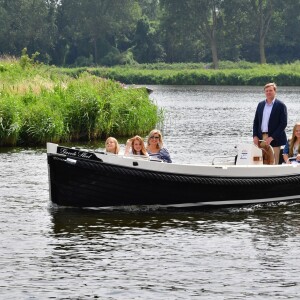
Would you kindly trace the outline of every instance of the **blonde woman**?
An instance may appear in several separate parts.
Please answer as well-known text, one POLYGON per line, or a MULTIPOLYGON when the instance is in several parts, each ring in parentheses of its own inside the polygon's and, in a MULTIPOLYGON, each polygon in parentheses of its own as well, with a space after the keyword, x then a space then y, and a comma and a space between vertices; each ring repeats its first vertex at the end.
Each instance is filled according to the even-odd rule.
POLYGON ((119 154, 120 148, 118 141, 113 137, 108 137, 105 143, 105 148, 107 153, 119 154))
POLYGON ((146 150, 143 139, 139 136, 137 135, 127 140, 125 151, 125 155, 141 155, 148 156, 147 150, 146 150))
POLYGON ((167 149, 163 147, 163 140, 162 135, 160 131, 156 129, 154 129, 149 133, 147 143, 147 151, 150 157, 151 160, 151 158, 153 159, 162 160, 163 162, 172 163, 172 161, 170 157, 170 155, 167 149))
POLYGON ((283 159, 285 163, 290 164, 292 160, 293 161, 300 162, 300 122, 298 122, 294 125, 291 139, 287 142, 283 150, 283 159))

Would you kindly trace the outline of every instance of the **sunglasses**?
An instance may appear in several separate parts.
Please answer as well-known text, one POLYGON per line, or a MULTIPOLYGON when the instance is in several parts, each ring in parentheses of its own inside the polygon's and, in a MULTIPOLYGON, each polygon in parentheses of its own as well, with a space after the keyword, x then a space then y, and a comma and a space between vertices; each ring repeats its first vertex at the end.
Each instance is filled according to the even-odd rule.
POLYGON ((151 136, 150 139, 159 139, 159 136, 151 136))

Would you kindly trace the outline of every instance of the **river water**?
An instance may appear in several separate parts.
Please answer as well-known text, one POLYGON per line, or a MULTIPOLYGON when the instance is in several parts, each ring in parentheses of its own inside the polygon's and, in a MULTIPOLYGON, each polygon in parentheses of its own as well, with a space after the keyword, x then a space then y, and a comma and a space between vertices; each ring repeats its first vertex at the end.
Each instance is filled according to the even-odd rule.
MULTIPOLYGON (((137 210, 114 212, 80 209, 53 209, 49 203, 46 155, 44 148, 21 148, 5 149, 0 150, 0 240, 0 290, 2 299, 300 299, 300 207, 297 203, 282 203, 270 205, 196 211, 173 211, 137 210)), ((159 86, 149 86, 155 90, 151 97, 165 112, 165 122, 162 128, 165 144, 175 162, 198 163, 209 161, 216 155, 235 155, 235 145, 242 142, 251 142, 252 121, 257 103, 264 97, 262 87, 159 86)), ((287 133, 291 134, 292 124, 298 120, 300 87, 279 87, 278 96, 287 104, 289 116, 287 133)), ((154 185, 153 196, 157 192, 154 185)))

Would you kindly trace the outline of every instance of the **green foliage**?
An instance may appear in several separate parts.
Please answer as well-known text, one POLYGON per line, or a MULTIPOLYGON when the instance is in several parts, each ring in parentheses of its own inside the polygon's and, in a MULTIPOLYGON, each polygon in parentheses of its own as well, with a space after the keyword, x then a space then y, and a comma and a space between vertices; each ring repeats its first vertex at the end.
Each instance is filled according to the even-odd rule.
POLYGON ((136 63, 133 57, 133 53, 130 51, 129 50, 125 52, 121 53, 115 48, 109 52, 101 61, 101 64, 106 66, 121 65, 135 65, 136 63))
POLYGON ((1 94, 0 105, 0 146, 11 146, 16 145, 18 139, 22 124, 22 117, 21 117, 23 109, 20 101, 15 97, 5 94, 6 95, 1 94))
POLYGON ((97 137, 97 118, 100 112, 99 96, 97 92, 90 82, 74 81, 68 87, 65 92, 65 104, 64 115, 65 123, 67 127, 67 131, 69 135, 69 140, 89 140, 97 137))
POLYGON ((62 75, 61 70, 53 69, 43 66, 38 66, 38 71, 33 72, 29 65, 24 71, 20 68, 19 73, 15 74, 15 67, 9 68, 10 75, 3 79, 3 87, 0 100, 0 146, 29 145, 41 145, 50 141, 54 142, 99 139, 112 134, 119 137, 148 132, 156 125, 160 117, 155 106, 150 99, 145 89, 126 88, 118 82, 97 77, 81 70, 74 78, 67 75, 62 75), (27 86, 23 85, 22 73, 26 80, 27 86), (9 84, 12 80, 14 84, 14 89, 9 84), (14 75, 19 76, 14 79, 14 75))
POLYGON ((39 55, 41 53, 37 52, 35 52, 30 58, 29 55, 27 53, 27 48, 25 48, 22 50, 22 54, 19 62, 22 69, 26 69, 25 68, 33 65, 36 64, 36 59, 39 55))
POLYGON ((94 64, 93 60, 93 56, 91 54, 89 57, 79 56, 75 61, 74 65, 77 67, 89 66, 93 66, 94 64))
MULTIPOLYGON (((220 63, 220 69, 216 70, 211 68, 211 65, 190 63, 185 64, 183 63, 167 64, 163 63, 151 64, 140 64, 129 66, 117 66, 109 68, 102 67, 89 69, 90 73, 100 77, 104 77, 123 82, 127 84, 139 84, 194 85, 263 85, 267 82, 274 81, 279 85, 286 85, 288 86, 299 85, 300 71, 300 62, 296 61, 295 63, 282 65, 270 64, 261 65, 257 63, 252 63, 243 61, 233 62, 225 61, 220 63)), ((76 74, 84 71, 85 69, 75 69, 67 71, 76 74)))
POLYGON ((22 112, 23 116, 23 120, 22 129, 20 133, 20 142, 24 144, 35 145, 45 144, 47 141, 58 142, 61 140, 64 133, 64 125, 63 120, 59 111, 53 109, 46 103, 40 102, 27 106, 26 109, 22 112))
POLYGON ((102 95, 104 100, 101 109, 101 113, 98 120, 99 126, 102 130, 101 134, 109 135, 128 136, 137 134, 137 128, 140 134, 144 134, 154 127, 158 121, 157 108, 152 102, 148 100, 148 95, 146 89, 128 88, 127 89, 121 88, 117 88, 113 94, 102 95))
POLYGON ((63 141, 88 140, 98 139, 113 135, 120 137, 146 133, 163 121, 164 112, 157 109, 150 99, 145 88, 125 87, 120 82, 135 84, 175 84, 204 85, 258 85, 262 86, 267 82, 274 81, 279 85, 300 85, 300 61, 290 64, 279 65, 273 64, 262 65, 241 61, 235 63, 226 61, 220 63, 220 70, 215 70, 204 64, 163 64, 165 63, 124 66, 119 66, 111 68, 83 68, 65 69, 46 66, 39 64, 33 66, 29 64, 24 71, 17 60, 1 61, 3 68, 0 79, 0 146, 24 144, 43 144, 47 141, 59 142, 63 141))
POLYGON ((8 70, 7 69, 4 65, 0 64, 0 72, 4 72, 8 70))
POLYGON ((27 48, 29 56, 22 56, 22 67, 26 67, 30 63, 31 55, 40 52, 39 61, 62 66, 91 66, 99 64, 110 66, 117 64, 128 64, 136 61, 140 63, 169 62, 203 62, 217 66, 219 60, 235 61, 239 59, 260 62, 285 63, 294 61, 299 58, 300 44, 299 18, 300 0, 232 0, 228 1, 220 0, 102 0, 13 0, 1 0, 0 5, 0 53, 18 56, 23 48, 27 48), (133 57, 128 57, 128 53, 132 53, 133 57))

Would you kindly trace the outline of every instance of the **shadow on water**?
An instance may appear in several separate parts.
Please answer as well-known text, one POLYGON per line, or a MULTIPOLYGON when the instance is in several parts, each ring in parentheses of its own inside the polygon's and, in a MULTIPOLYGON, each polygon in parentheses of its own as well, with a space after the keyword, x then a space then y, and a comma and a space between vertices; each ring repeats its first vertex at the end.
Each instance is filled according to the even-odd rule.
POLYGON ((77 234, 89 236, 103 232, 115 233, 139 229, 154 231, 162 231, 172 229, 186 229, 206 233, 210 231, 215 231, 217 226, 225 230, 230 230, 231 226, 237 227, 246 225, 251 228, 258 228, 261 234, 282 237, 293 234, 293 231, 300 227, 300 203, 290 203, 282 203, 225 208, 198 210, 152 210, 144 208, 139 210, 135 208, 122 211, 107 211, 88 209, 64 208, 49 208, 53 225, 53 232, 56 236, 72 234, 77 234))

